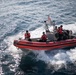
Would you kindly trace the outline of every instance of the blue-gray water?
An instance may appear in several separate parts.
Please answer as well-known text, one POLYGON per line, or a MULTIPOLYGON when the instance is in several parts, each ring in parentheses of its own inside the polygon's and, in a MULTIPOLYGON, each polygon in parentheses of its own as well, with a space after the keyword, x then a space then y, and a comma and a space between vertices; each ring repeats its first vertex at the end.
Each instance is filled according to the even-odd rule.
POLYGON ((0 0, 0 75, 75 75, 76 73, 76 49, 75 47, 70 49, 64 50, 59 49, 57 50, 47 52, 43 51, 37 51, 27 52, 26 50, 25 54, 19 49, 15 48, 13 45, 13 40, 19 38, 19 37, 23 37, 24 33, 26 30, 27 28, 32 34, 33 32, 33 35, 37 33, 37 35, 38 36, 41 31, 43 31, 42 27, 41 29, 39 28, 44 24, 44 20, 47 20, 47 16, 50 15, 51 19, 56 21, 57 26, 58 25, 63 24, 65 29, 72 29, 74 34, 76 34, 76 1, 74 0, 0 0), (36 31, 37 29, 37 32, 36 31))

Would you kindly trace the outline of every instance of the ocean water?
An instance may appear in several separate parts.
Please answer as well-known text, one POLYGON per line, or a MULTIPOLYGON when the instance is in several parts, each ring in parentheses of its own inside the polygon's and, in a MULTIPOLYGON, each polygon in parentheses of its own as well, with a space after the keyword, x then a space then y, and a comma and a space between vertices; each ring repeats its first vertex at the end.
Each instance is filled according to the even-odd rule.
MULTIPOLYGON (((20 38, 24 39, 24 34, 27 29, 30 31, 32 39, 34 37, 40 37, 42 33, 44 30, 44 21, 47 20, 47 16, 50 15, 51 19, 54 20, 55 20, 57 26, 62 25, 63 25, 63 28, 66 29, 72 30, 75 35, 76 33, 76 1, 74 0, 0 0, 0 75, 76 75, 76 47, 68 49, 59 49, 51 51, 29 51, 25 50, 25 54, 21 49, 19 49, 13 46, 13 41, 20 38)), ((52 28, 49 29, 52 30, 52 28)))

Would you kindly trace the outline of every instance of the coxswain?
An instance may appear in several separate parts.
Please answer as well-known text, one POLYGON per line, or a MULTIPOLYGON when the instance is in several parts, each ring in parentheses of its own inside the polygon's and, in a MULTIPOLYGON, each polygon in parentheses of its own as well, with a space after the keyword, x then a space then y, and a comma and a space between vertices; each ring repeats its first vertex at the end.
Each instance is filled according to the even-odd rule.
POLYGON ((46 42, 47 41, 47 37, 44 31, 42 37, 41 35, 41 40, 42 42, 46 42))

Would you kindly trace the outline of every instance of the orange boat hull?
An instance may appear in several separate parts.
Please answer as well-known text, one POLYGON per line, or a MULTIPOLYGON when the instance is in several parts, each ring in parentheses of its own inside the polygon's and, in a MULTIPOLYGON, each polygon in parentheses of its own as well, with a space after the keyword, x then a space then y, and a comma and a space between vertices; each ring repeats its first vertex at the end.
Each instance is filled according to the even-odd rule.
POLYGON ((36 42, 24 40, 14 40, 14 46, 19 47, 17 48, 23 49, 36 50, 50 50, 62 48, 71 47, 76 46, 76 38, 72 38, 74 39, 69 39, 60 41, 52 42, 36 42))

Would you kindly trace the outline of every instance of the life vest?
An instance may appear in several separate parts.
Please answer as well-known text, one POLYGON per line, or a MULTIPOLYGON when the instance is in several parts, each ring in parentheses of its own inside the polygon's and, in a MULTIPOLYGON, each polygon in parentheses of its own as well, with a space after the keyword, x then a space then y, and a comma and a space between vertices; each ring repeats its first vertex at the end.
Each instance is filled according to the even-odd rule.
POLYGON ((46 34, 42 35, 41 39, 43 40, 47 40, 47 36, 45 35, 46 34))
POLYGON ((30 38, 30 33, 25 33, 25 38, 30 38))
POLYGON ((63 30, 61 26, 58 30, 58 33, 61 34, 63 33, 63 30))

